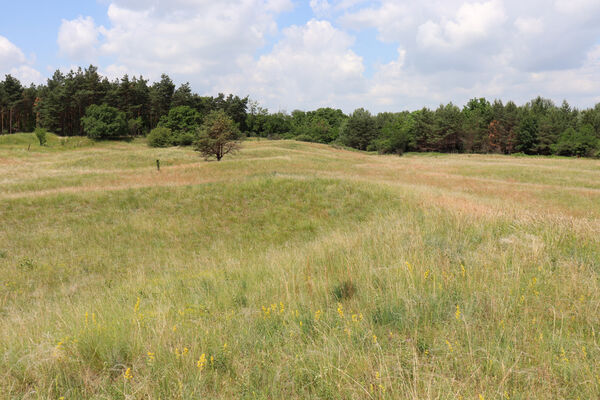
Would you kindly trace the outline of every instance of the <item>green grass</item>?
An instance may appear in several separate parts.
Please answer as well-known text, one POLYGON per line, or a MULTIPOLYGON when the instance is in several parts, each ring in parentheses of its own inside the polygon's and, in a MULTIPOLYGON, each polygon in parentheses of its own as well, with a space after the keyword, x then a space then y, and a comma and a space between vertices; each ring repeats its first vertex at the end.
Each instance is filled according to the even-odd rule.
POLYGON ((0 393, 7 398, 92 399, 195 398, 256 399, 286 398, 465 399, 599 398, 600 394, 599 348, 600 198, 600 162, 593 160, 467 155, 380 156, 291 141, 248 141, 239 154, 219 162, 203 162, 191 149, 149 149, 140 140, 129 143, 108 142, 69 147, 52 140, 46 149, 24 149, 31 137, 26 135, 0 136, 0 393), (155 171, 155 158, 163 160, 161 172, 155 171))
POLYGON ((54 134, 50 133, 47 134, 47 144, 44 146, 40 146, 39 142, 34 134, 22 133, 17 133, 15 134, 10 134, 0 135, 0 149, 21 150, 25 150, 37 152, 44 151, 61 151, 67 149, 72 149, 93 146, 95 143, 89 139, 82 137, 60 137, 54 134))

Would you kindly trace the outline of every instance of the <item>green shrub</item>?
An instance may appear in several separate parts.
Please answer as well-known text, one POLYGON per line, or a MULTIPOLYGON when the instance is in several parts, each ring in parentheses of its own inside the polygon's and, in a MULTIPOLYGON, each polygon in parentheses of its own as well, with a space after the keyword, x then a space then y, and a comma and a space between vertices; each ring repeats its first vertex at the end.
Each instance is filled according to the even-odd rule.
POLYGON ((189 146, 193 144, 197 138, 197 136, 195 132, 181 132, 177 135, 175 135, 175 140, 173 144, 181 146, 189 146))
POLYGON ((147 142, 150 147, 168 147, 174 145, 174 136, 171 129, 163 127, 158 127, 150 131, 147 137, 147 142))
POLYGON ((106 104, 100 105, 90 105, 86 110, 85 116, 81 119, 85 133, 90 138, 96 140, 114 139, 126 136, 128 131, 128 126, 125 114, 117 109, 106 104))
POLYGON ((47 142, 47 133, 45 129, 41 128, 36 128, 34 132, 39 142, 40 146, 45 146, 47 142))
POLYGON ((314 141, 312 137, 306 134, 303 134, 296 136, 294 139, 298 141, 311 142, 313 142, 314 141))
POLYGON ((195 131, 200 127, 202 118, 200 114, 194 109, 188 106, 178 106, 169 110, 169 113, 161 118, 158 126, 170 129, 173 133, 172 145, 183 145, 181 146, 192 145, 196 139, 195 131))

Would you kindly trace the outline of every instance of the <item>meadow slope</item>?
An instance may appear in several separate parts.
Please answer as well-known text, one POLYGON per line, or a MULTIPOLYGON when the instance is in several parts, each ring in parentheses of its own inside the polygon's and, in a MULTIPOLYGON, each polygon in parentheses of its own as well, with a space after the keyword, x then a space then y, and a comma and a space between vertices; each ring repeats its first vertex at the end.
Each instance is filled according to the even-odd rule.
POLYGON ((402 157, 375 155, 292 141, 246 141, 241 152, 220 162, 205 162, 189 148, 149 149, 143 141, 94 143, 84 139, 60 139, 52 135, 48 147, 37 146, 33 135, 0 135, 0 398, 47 399, 181 399, 202 398, 245 399, 316 398, 339 399, 600 399, 600 280, 600 160, 486 155, 408 154, 402 157), (161 171, 156 171, 155 160, 161 159, 161 171))

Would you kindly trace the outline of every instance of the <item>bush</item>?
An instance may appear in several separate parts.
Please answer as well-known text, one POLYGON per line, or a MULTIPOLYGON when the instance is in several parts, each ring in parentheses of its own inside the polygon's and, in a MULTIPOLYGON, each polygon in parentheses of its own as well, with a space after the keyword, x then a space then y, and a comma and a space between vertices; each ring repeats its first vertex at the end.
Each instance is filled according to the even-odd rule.
POLYGON ((47 133, 45 129, 41 128, 36 128, 34 132, 39 142, 40 146, 45 146, 47 142, 47 133))
POLYGON ((120 138, 126 136, 128 131, 128 125, 125 114, 117 109, 106 104, 100 105, 90 105, 86 110, 85 116, 81 120, 85 132, 88 137, 95 140, 100 140, 120 138))
POLYGON ((173 133, 172 145, 192 145, 196 139, 195 131, 201 126, 201 115, 194 109, 188 106, 179 106, 171 109, 167 115, 162 117, 159 123, 159 127, 169 128, 173 133))
POLYGON ((197 136, 195 132, 181 132, 175 136, 173 145, 185 146, 189 146, 193 144, 197 138, 197 136))
POLYGON ((157 127, 150 132, 147 137, 147 142, 150 147, 168 147, 174 145, 174 136, 171 129, 163 127, 157 127))
POLYGON ((296 136, 294 139, 298 141, 311 142, 313 142, 313 138, 307 134, 303 134, 296 136))

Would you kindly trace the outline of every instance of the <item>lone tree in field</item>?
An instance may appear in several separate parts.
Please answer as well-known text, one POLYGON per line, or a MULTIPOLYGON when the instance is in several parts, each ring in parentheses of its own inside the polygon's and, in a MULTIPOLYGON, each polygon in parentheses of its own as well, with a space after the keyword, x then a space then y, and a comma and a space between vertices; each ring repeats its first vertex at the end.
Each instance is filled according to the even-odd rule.
POLYGON ((219 162, 225 154, 235 152, 240 146, 240 132, 235 122, 222 110, 213 111, 207 115, 204 122, 199 130, 197 139, 195 143, 195 150, 199 152, 207 159, 215 157, 219 162))

